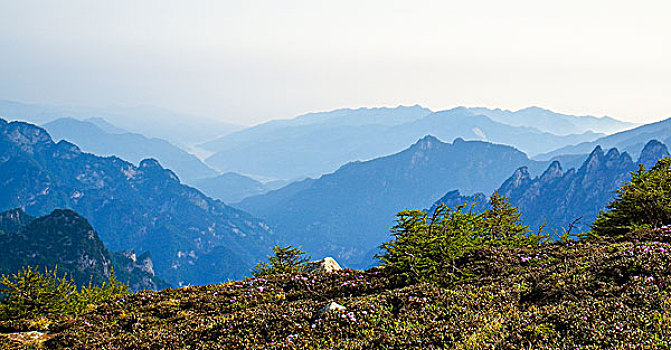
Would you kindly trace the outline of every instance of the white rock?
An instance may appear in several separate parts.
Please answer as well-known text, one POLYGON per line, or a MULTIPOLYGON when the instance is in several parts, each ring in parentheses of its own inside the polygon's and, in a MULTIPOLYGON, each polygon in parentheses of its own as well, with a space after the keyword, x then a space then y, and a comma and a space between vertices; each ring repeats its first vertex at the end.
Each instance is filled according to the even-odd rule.
POLYGON ((305 272, 312 273, 327 273, 342 270, 341 266, 331 257, 325 257, 324 259, 307 263, 307 265, 304 269, 305 272))
POLYGON ((318 311, 317 315, 316 313, 316 318, 320 318, 324 315, 330 312, 337 311, 343 311, 347 308, 335 302, 330 302, 318 311))

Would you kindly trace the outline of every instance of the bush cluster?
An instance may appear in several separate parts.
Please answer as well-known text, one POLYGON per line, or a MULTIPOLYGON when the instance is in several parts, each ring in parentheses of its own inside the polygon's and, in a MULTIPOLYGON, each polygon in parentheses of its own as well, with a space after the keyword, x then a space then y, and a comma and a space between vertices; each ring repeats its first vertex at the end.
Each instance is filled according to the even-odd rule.
POLYGON ((18 273, 11 275, 3 275, 0 279, 0 321, 4 321, 24 319, 32 319, 45 316, 79 314, 94 306, 113 298, 130 293, 126 285, 117 281, 113 273, 108 281, 98 285, 90 284, 79 289, 67 275, 58 276, 57 267, 52 270, 46 269, 42 272, 36 267, 26 266, 18 273))
POLYGON ((257 277, 277 274, 294 273, 299 272, 303 270, 310 259, 310 256, 305 256, 306 252, 292 245, 286 246, 279 246, 275 245, 273 248, 274 255, 268 257, 268 262, 259 262, 251 273, 257 277))
POLYGON ((397 223, 393 230, 394 239, 380 246, 385 251, 379 257, 389 272, 397 274, 409 283, 420 281, 432 282, 457 280, 468 275, 455 266, 455 261, 473 250, 485 247, 515 247, 540 244, 546 236, 531 233, 527 227, 521 224, 520 215, 516 208, 511 206, 508 199, 495 192, 490 199, 491 208, 481 213, 476 213, 464 204, 456 207, 448 207, 442 204, 435 207, 432 213, 420 210, 408 210, 400 212, 397 216, 397 223))

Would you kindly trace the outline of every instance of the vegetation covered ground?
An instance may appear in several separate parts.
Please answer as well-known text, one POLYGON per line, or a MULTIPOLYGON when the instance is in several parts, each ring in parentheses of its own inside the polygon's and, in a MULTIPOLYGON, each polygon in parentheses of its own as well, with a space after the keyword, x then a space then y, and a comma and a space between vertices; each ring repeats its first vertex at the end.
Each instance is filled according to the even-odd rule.
MULTIPOLYGON (((428 283, 409 283, 380 269, 363 272, 348 270, 325 274, 294 273, 260 277, 215 285, 141 292, 116 298, 75 316, 3 322, 0 327, 5 331, 49 330, 49 336, 28 346, 59 349, 397 349, 415 348, 440 349, 560 349, 671 348, 671 229, 666 228, 633 232, 617 238, 557 243, 517 248, 493 247, 476 250, 459 259, 454 265, 472 277, 447 285, 428 283), (343 305, 348 309, 317 317, 317 311, 331 300, 343 305)), ((0 335, 2 349, 21 348, 20 342, 11 342, 8 335, 0 335)))

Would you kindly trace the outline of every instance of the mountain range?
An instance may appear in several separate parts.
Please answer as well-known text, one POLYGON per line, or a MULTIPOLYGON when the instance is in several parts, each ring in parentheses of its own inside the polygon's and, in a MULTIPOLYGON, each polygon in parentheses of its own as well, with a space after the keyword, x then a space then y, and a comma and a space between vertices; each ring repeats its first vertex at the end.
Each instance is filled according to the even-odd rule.
POLYGON ((210 198, 195 189, 182 184, 172 171, 165 169, 154 159, 145 159, 137 166, 116 157, 101 157, 83 152, 75 145, 66 141, 55 143, 44 129, 28 123, 0 120, 0 210, 21 208, 31 215, 44 215, 57 208, 73 209, 88 219, 108 249, 115 251, 123 250, 148 251, 153 255, 156 274, 174 285, 212 283, 246 275, 255 262, 263 258, 274 241, 272 230, 262 221, 242 211, 210 198))
POLYGON ((547 163, 529 160, 525 154, 509 146, 497 145, 485 142, 457 139, 452 143, 444 143, 432 136, 427 136, 400 153, 364 162, 353 162, 345 165, 333 173, 325 175, 317 179, 308 179, 262 195, 248 198, 237 204, 241 208, 267 220, 275 229, 280 240, 301 246, 316 256, 334 256, 339 261, 349 266, 364 266, 370 263, 372 254, 367 254, 387 239, 389 230, 394 224, 395 214, 401 210, 421 207, 436 200, 448 189, 461 189, 467 192, 492 192, 513 171, 523 165, 541 172, 547 163))
POLYGON ((108 280, 113 269, 118 280, 128 284, 132 290, 153 289, 166 288, 167 284, 156 277, 151 269, 152 261, 149 255, 145 254, 142 266, 135 264, 129 264, 128 256, 118 253, 110 253, 87 221, 72 210, 55 210, 49 214, 38 218, 32 217, 19 208, 0 213, 0 245, 3 249, 0 259, 0 274, 13 274, 28 266, 52 269, 56 268, 59 276, 65 275, 78 285, 83 286, 89 283, 100 284, 108 280))
MULTIPOLYGON (((573 234, 588 231, 599 211, 605 209, 607 204, 614 199, 616 189, 631 178, 631 172, 638 170, 638 164, 642 164, 648 169, 660 159, 669 155, 667 147, 659 141, 651 140, 644 147, 638 160, 634 162, 629 154, 613 148, 605 152, 599 145, 588 155, 579 168, 565 170, 558 161, 553 161, 540 176, 531 176, 527 167, 518 168, 498 189, 499 194, 510 198, 511 204, 519 209, 524 222, 534 230, 543 226, 547 234, 562 234, 575 221, 573 234)), ((481 193, 464 197, 457 191, 451 191, 435 203, 442 203, 453 206, 465 203, 469 204, 476 203, 474 209, 479 212, 487 208, 487 197, 481 193)))
POLYGON ((636 124, 627 122, 620 121, 610 117, 578 116, 557 113, 546 109, 534 106, 515 111, 498 109, 480 108, 466 108, 474 114, 486 116, 494 121, 514 126, 525 127, 531 127, 543 132, 547 132, 557 135, 563 135, 578 134, 588 132, 610 134, 630 129, 637 126, 636 124))
MULTIPOLYGON (((547 110, 533 109, 511 112, 462 107, 440 112, 434 112, 419 106, 401 106, 394 108, 348 109, 304 115, 293 119, 272 121, 226 135, 215 140, 201 144, 200 147, 214 153, 205 160, 207 164, 221 171, 232 171, 245 174, 286 179, 290 178, 315 177, 334 171, 347 162, 359 160, 368 160, 399 152, 428 133, 447 141, 460 137, 469 140, 478 140, 510 145, 531 155, 547 152, 567 145, 594 140, 604 135, 590 130, 620 130, 632 125, 609 118, 578 117, 555 114, 547 110), (546 122, 555 115, 563 126, 551 132, 534 128, 533 115, 546 122)), ((549 127, 551 123, 541 123, 549 127)))
POLYGON ((43 124, 61 118, 71 118, 82 119, 101 118, 128 131, 141 134, 151 138, 160 138, 184 148, 245 128, 242 126, 224 122, 201 116, 178 113, 151 106, 139 106, 127 107, 113 106, 102 108, 67 106, 58 106, 22 103, 13 101, 0 101, 0 117, 9 120, 20 120, 38 124, 43 124))
POLYGON ((567 156, 578 155, 585 155, 592 151, 596 146, 600 146, 605 149, 616 148, 621 151, 626 152, 635 157, 639 155, 646 144, 649 140, 655 139, 666 144, 671 144, 671 118, 657 122, 643 125, 632 129, 605 136, 593 141, 580 143, 575 145, 569 145, 547 153, 536 155, 535 159, 543 160, 556 159, 567 156))
POLYGON ((195 156, 164 140, 156 138, 148 138, 140 134, 127 132, 99 118, 94 121, 84 121, 71 118, 60 118, 42 125, 49 133, 54 140, 66 140, 75 144, 83 151, 102 156, 117 156, 138 165, 142 159, 154 158, 177 174, 181 181, 190 184, 199 179, 215 176, 217 172, 207 166, 195 156))

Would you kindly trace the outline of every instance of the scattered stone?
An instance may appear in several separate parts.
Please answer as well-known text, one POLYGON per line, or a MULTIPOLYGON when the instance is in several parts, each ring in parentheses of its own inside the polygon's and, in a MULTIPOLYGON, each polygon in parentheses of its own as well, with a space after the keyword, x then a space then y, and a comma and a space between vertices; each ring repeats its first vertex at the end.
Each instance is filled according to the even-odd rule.
POLYGON ((312 273, 328 273, 340 270, 342 270, 341 266, 331 257, 325 257, 324 259, 307 263, 307 265, 304 269, 305 272, 312 273))
POLYGON ((343 311, 347 308, 335 302, 330 302, 322 308, 315 314, 313 318, 320 318, 324 315, 330 312, 335 311, 343 311))
POLYGON ((0 343, 4 343, 12 345, 26 345, 31 344, 40 343, 50 338, 50 334, 45 332, 31 331, 24 332, 8 333, 0 334, 0 343))

